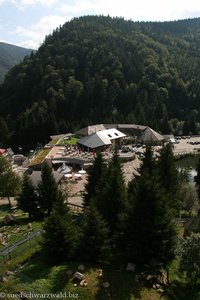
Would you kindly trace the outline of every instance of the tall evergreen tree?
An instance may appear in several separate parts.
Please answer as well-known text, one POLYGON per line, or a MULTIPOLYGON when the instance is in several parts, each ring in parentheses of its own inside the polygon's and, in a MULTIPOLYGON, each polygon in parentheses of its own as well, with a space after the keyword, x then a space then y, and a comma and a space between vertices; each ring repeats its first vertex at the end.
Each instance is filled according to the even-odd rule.
POLYGON ((145 155, 142 159, 142 163, 140 167, 139 172, 141 174, 143 174, 143 172, 148 172, 149 174, 153 174, 155 171, 156 163, 154 158, 153 157, 153 152, 151 147, 149 146, 146 147, 145 155))
POLYGON ((48 165, 47 163, 44 163, 41 174, 41 180, 39 184, 38 185, 39 202, 41 209, 49 215, 52 209, 53 204, 57 196, 58 190, 58 188, 53 175, 52 170, 48 165))
POLYGON ((102 217, 95 206, 92 202, 86 209, 85 213, 84 213, 81 225, 82 233, 81 243, 80 247, 81 253, 80 251, 80 256, 87 260, 91 261, 96 262, 100 259, 102 259, 106 258, 109 254, 109 250, 110 250, 108 233, 109 233, 108 227, 106 223, 103 219, 102 217))
POLYGON ((169 192, 174 192, 178 189, 177 188, 179 181, 179 176, 177 168, 175 164, 175 160, 174 158, 173 151, 172 147, 173 147, 171 143, 167 143, 161 150, 161 154, 158 162, 159 170, 159 172, 162 184, 165 190, 169 192))
POLYGON ((200 159, 199 157, 198 162, 196 166, 197 175, 194 177, 194 180, 196 185, 199 201, 200 199, 200 159))
MULTIPOLYGON (((142 173, 132 181, 133 188, 129 190, 129 199, 131 204, 131 208, 129 211, 129 216, 127 229, 127 233, 129 249, 129 254, 135 262, 140 263, 150 262, 152 260, 164 264, 173 258, 174 240, 175 232, 172 223, 171 213, 168 208, 167 193, 166 195, 160 185, 160 181, 155 168, 153 171, 148 168, 145 169, 141 166, 142 173)), ((152 159, 149 155, 149 151, 147 151, 145 160, 147 163, 147 155, 151 161, 152 159)), ((150 160, 148 165, 152 164, 150 160)))
POLYGON ((85 186, 85 191, 83 197, 84 205, 87 206, 90 202, 91 199, 95 200, 97 195, 99 191, 101 191, 106 171, 106 165, 102 156, 101 152, 97 152, 97 155, 94 161, 94 163, 90 170, 89 171, 88 176, 88 180, 85 186))
POLYGON ((134 177, 128 184, 128 199, 131 197, 131 199, 134 192, 136 184, 137 178, 141 178, 139 177, 144 173, 148 173, 150 177, 151 176, 154 174, 157 167, 157 164, 153 156, 152 146, 147 146, 146 148, 144 157, 141 160, 141 164, 138 170, 139 175, 134 175, 134 177), (129 196, 130 194, 130 197, 129 196))
POLYGON ((158 162, 158 173, 160 178, 161 184, 164 190, 168 195, 169 202, 168 204, 171 209, 173 209, 175 214, 179 211, 180 205, 180 203, 176 200, 178 199, 177 194, 179 190, 179 187, 178 189, 180 183, 178 170, 176 166, 171 143, 169 143, 164 147, 162 148, 160 156, 158 162))
POLYGON ((68 206, 64 203, 65 197, 60 190, 56 196, 54 200, 52 212, 47 218, 44 225, 44 233, 43 248, 48 257, 56 261, 62 261, 66 260, 70 258, 74 258, 77 252, 79 240, 79 233, 78 228, 73 217, 73 216, 69 210, 68 206))
POLYGON ((11 205, 10 198, 11 197, 17 196, 19 194, 21 186, 21 182, 20 178, 12 169, 12 168, 11 164, 7 158, 2 156, 1 158, 0 156, 0 197, 7 197, 8 199, 9 205, 11 205))
POLYGON ((128 203, 127 200, 127 195, 125 183, 123 174, 121 164, 119 157, 116 152, 115 152, 108 166, 108 170, 105 179, 104 186, 101 192, 97 197, 97 207, 105 220, 107 221, 111 234, 116 233, 116 231, 122 230, 123 224, 126 217, 128 203))
POLYGON ((20 209, 21 209, 29 214, 29 219, 31 220, 34 216, 36 212, 38 206, 36 193, 33 185, 29 176, 25 173, 23 177, 22 187, 21 192, 18 199, 18 205, 20 209))

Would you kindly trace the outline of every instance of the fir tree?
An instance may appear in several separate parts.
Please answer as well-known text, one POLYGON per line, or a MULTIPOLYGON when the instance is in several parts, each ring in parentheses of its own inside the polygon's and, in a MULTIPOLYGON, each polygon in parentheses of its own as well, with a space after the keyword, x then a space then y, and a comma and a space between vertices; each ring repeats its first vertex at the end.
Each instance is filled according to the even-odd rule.
MULTIPOLYGON (((151 146, 147 146, 146 148, 144 157, 141 160, 141 164, 138 170, 139 175, 134 175, 134 177, 128 184, 128 199, 132 201, 133 195, 135 192, 136 182, 137 180, 142 174, 147 172, 150 175, 148 176, 152 176, 154 174, 157 167, 157 165, 155 160, 153 157, 153 152, 151 146)), ((133 204, 134 203, 131 203, 131 207, 133 204)))
POLYGON ((29 219, 31 220, 34 216, 36 213, 38 204, 37 202, 37 198, 35 190, 30 178, 27 174, 24 174, 23 179, 21 193, 19 196, 18 201, 18 207, 29 214, 29 219))
MULTIPOLYGON (((168 195, 163 191, 155 167, 153 171, 148 168, 141 167, 142 173, 132 181, 132 187, 129 191, 129 200, 131 204, 131 208, 129 211, 129 217, 126 231, 130 254, 130 256, 135 262, 140 263, 149 262, 153 260, 157 262, 165 264, 173 258, 174 242, 175 232, 172 223, 172 218, 170 210, 168 208, 168 195)), ((147 158, 150 158, 148 150, 145 154, 144 162, 147 162, 147 158)))
POLYGON ((86 185, 85 186, 85 191, 83 197, 84 204, 85 206, 89 205, 91 199, 96 199, 96 196, 100 190, 101 192, 104 175, 106 172, 106 165, 103 159, 101 152, 97 152, 97 155, 94 161, 94 163, 90 170, 89 171, 88 176, 88 180, 86 185))
POLYGON ((158 172, 160 179, 161 185, 163 188, 165 193, 167 193, 169 202, 168 204, 171 209, 173 209, 174 212, 176 215, 180 208, 180 203, 176 200, 178 199, 179 183, 180 185, 178 169, 176 168, 175 161, 172 149, 172 147, 171 143, 169 143, 164 147, 162 148, 160 156, 158 162, 158 172))
POLYGON ((21 179, 17 173, 12 170, 12 166, 8 159, 6 157, 2 156, 0 158, 0 197, 8 197, 8 201, 10 206, 11 206, 10 197, 13 197, 18 195, 20 191, 21 185, 21 179))
POLYGON ((55 260, 56 262, 74 258, 77 252, 79 236, 78 229, 72 214, 70 212, 68 206, 64 202, 65 198, 63 194, 59 191, 53 205, 53 208, 51 213, 46 220, 44 226, 44 233, 43 248, 48 257, 55 260))
POLYGON ((102 259, 106 258, 109 254, 110 247, 109 244, 108 231, 109 233, 108 227, 106 223, 103 219, 102 217, 93 203, 91 203, 87 208, 84 214, 81 225, 82 230, 82 234, 80 250, 81 250, 80 255, 82 257, 87 260, 91 261, 96 262, 100 259, 102 259))
POLYGON ((142 174, 142 173, 147 171, 150 175, 154 173, 156 167, 156 163, 154 158, 153 157, 153 152, 151 147, 147 145, 144 157, 142 159, 142 163, 139 170, 139 173, 142 174))
POLYGON ((179 176, 178 171, 175 165, 175 161, 172 148, 172 144, 171 143, 167 143, 165 147, 162 148, 160 157, 158 162, 159 172, 159 173, 163 188, 168 192, 173 192, 171 193, 176 192, 179 181, 179 176))
POLYGON ((126 188, 120 160, 116 152, 113 156, 108 166, 108 170, 105 178, 104 185, 101 191, 97 197, 97 207, 105 220, 107 221, 111 234, 116 233, 116 231, 120 232, 122 230, 123 224, 126 218, 127 208, 128 205, 127 198, 126 188))
POLYGON ((200 159, 199 157, 198 162, 196 166, 197 175, 194 177, 194 180, 196 185, 199 201, 200 199, 200 159))
POLYGON ((54 203, 57 196, 58 190, 58 188, 53 175, 52 170, 47 164, 46 162, 42 167, 41 180, 38 186, 39 201, 41 209, 49 215, 52 209, 53 203, 54 203))

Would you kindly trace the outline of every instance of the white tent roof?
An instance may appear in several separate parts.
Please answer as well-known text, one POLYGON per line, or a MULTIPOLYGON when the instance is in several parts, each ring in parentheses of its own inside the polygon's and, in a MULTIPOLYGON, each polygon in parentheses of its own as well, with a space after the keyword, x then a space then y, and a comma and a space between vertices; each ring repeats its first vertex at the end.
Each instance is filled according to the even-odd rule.
POLYGON ((112 144, 111 142, 112 140, 121 138, 127 136, 118 130, 113 128, 112 129, 104 130, 102 130, 88 136, 82 138, 77 142, 80 144, 86 147, 92 148, 96 148, 107 145, 111 145, 112 144))

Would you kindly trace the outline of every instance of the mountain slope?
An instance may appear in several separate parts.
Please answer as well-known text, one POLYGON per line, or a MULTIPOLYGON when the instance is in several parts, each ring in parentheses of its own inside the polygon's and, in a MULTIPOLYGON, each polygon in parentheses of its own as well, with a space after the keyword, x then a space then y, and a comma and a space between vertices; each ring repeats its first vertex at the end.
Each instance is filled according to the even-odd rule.
POLYGON ((0 82, 2 82, 5 76, 9 69, 10 69, 15 65, 22 61, 25 56, 30 55, 31 51, 30 49, 27 49, 13 45, 1 42, 0 43, 0 82))
POLYGON ((50 134, 73 130, 91 123, 135 123, 148 125, 165 133, 173 132, 177 134, 197 133, 199 129, 200 117, 200 38, 200 19, 196 19, 171 22, 138 22, 126 21, 121 18, 114 18, 99 16, 88 16, 74 19, 54 31, 52 35, 48 36, 37 52, 10 70, 5 81, 0 88, 0 116, 4 118, 10 132, 12 143, 30 143, 45 142, 50 134))

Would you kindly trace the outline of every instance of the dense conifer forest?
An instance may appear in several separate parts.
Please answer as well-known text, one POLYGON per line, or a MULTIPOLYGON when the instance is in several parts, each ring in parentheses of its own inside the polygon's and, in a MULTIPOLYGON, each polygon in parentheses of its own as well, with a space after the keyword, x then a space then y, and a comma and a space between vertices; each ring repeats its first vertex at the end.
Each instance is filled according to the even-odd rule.
POLYGON ((71 131, 92 123, 135 123, 148 125, 163 133, 186 134, 197 134, 200 130, 200 67, 200 38, 200 18, 169 22, 137 22, 127 21, 121 18, 115 18, 100 16, 87 16, 76 18, 57 29, 51 35, 47 36, 38 51, 25 58, 23 62, 11 69, 0 87, 0 128, 1 144, 20 144, 33 145, 39 142, 46 142, 49 135, 61 132, 71 131))
POLYGON ((21 47, 9 44, 2 42, 0 42, 0 83, 2 83, 5 76, 9 70, 10 69, 15 65, 21 62, 24 58, 26 56, 30 55, 31 51, 32 50, 21 47))

